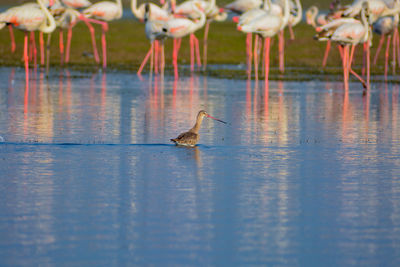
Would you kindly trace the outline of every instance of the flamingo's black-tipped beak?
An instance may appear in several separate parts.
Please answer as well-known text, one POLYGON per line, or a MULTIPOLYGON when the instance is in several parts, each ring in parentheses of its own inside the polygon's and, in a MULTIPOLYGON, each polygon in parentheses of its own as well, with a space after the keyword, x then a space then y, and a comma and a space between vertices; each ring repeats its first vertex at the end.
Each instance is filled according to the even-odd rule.
POLYGON ((228 124, 226 122, 211 116, 207 114, 206 116, 215 120, 221 122, 225 124, 228 124))

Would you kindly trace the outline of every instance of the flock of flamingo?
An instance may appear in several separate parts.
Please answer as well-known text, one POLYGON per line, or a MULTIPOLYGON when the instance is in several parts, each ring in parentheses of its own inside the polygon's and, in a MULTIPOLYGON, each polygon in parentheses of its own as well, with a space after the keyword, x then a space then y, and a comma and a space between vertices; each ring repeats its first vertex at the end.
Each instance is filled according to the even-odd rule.
MULTIPOLYGON (((164 73, 165 64, 164 53, 164 39, 173 38, 173 65, 175 78, 178 78, 178 55, 182 38, 189 35, 190 43, 190 70, 195 71, 195 66, 206 68, 207 60, 207 37, 211 21, 222 21, 226 19, 229 12, 236 13, 232 20, 237 23, 237 29, 247 34, 246 42, 247 52, 247 73, 251 78, 254 63, 255 78, 258 79, 260 55, 262 54, 265 86, 268 89, 271 37, 278 36, 279 50, 279 70, 284 73, 284 29, 289 28, 291 39, 295 39, 293 29, 302 19, 303 11, 300 0, 236 0, 221 8, 216 5, 216 0, 190 0, 177 4, 175 0, 161 1, 160 5, 148 2, 137 6, 137 0, 131 0, 131 11, 137 19, 145 24, 145 33, 151 45, 137 73, 141 75, 145 65, 150 62, 150 72, 164 73), (203 61, 200 57, 199 41, 194 33, 204 27, 203 61)), ((400 6, 400 0, 355 0, 351 5, 341 5, 339 0, 333 0, 327 13, 321 13, 315 5, 306 10, 306 22, 316 29, 316 39, 328 42, 322 64, 325 67, 332 42, 337 43, 341 55, 345 90, 348 90, 348 81, 350 73, 358 78, 367 90, 370 85, 370 47, 372 43, 372 31, 382 36, 374 60, 375 64, 386 37, 387 39, 385 58, 385 77, 387 77, 390 47, 392 42, 393 72, 397 61, 400 68, 400 45, 398 29, 400 6), (360 44, 365 50, 361 76, 352 69, 355 47, 360 44)), ((102 28, 102 67, 107 68, 107 56, 106 33, 108 29, 108 22, 122 18, 123 9, 121 0, 97 2, 93 4, 87 0, 36 0, 36 3, 28 3, 8 9, 0 14, 0 29, 8 25, 11 41, 11 51, 15 52, 15 43, 12 29, 17 28, 25 32, 24 43, 24 56, 26 80, 29 81, 29 61, 33 59, 35 67, 37 54, 35 38, 35 32, 39 31, 40 56, 41 64, 49 68, 49 47, 50 37, 57 27, 60 31, 59 45, 61 56, 61 64, 69 62, 72 29, 79 21, 83 21, 90 30, 93 49, 94 60, 100 64, 100 58, 97 48, 93 24, 99 24, 102 28), (47 34, 46 64, 43 33, 47 34), (68 30, 66 47, 64 48, 63 31, 68 30)))

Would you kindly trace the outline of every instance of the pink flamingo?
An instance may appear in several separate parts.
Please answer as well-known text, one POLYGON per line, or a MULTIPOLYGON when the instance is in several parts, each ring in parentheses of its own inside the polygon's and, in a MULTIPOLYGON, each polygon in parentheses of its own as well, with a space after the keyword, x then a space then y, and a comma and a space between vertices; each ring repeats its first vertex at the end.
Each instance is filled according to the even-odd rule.
POLYGON ((264 51, 265 71, 265 88, 268 89, 269 87, 269 67, 270 45, 270 41, 271 37, 282 31, 288 23, 290 15, 290 9, 288 0, 284 0, 284 9, 283 16, 268 13, 264 15, 258 17, 248 23, 238 27, 238 29, 247 32, 259 34, 264 40, 264 45, 265 53, 264 51))
MULTIPOLYGON (((194 36, 194 32, 204 26, 206 18, 204 13, 201 10, 201 6, 197 2, 193 2, 193 4, 196 8, 197 11, 200 16, 199 20, 195 21, 185 18, 173 18, 165 22, 165 26, 164 27, 168 37, 172 37, 174 41, 173 56, 173 60, 174 72, 175 78, 178 78, 178 65, 177 60, 178 54, 180 47, 181 38, 187 35, 191 35, 190 36, 191 47, 193 47, 193 42, 198 42, 197 38, 194 36)), ((191 58, 194 58, 193 54, 194 52, 192 49, 191 54, 191 58)), ((193 60, 191 63, 193 71, 193 60)))
POLYGON ((144 3, 137 7, 137 0, 131 0, 131 8, 132 12, 137 19, 142 22, 144 22, 146 13, 146 5, 148 5, 149 12, 149 16, 146 20, 155 21, 164 21, 168 20, 171 16, 171 15, 168 9, 167 5, 165 5, 161 7, 153 3, 144 3))
POLYGON ((122 18, 122 10, 123 12, 121 0, 116 0, 116 2, 104 1, 98 2, 83 10, 83 16, 86 18, 95 18, 95 20, 87 20, 96 23, 100 23, 102 26, 102 40, 103 62, 103 68, 105 69, 107 65, 106 41, 105 34, 108 30, 108 22, 114 20, 122 18))
MULTIPOLYGON (((264 15, 271 13, 271 5, 270 0, 264 0, 263 8, 254 8, 243 13, 239 16, 233 17, 233 21, 238 23, 238 29, 241 29, 241 26, 246 25, 250 23, 257 18, 264 15)), ((251 71, 252 55, 252 32, 247 32, 246 41, 247 68, 248 79, 250 79, 252 70, 251 71)), ((259 37, 256 33, 254 43, 254 61, 255 75, 255 79, 258 80, 258 45, 259 37)))
POLYGON ((385 67, 384 71, 385 79, 387 79, 388 64, 389 58, 390 42, 393 35, 393 75, 395 71, 396 61, 396 49, 399 45, 399 39, 398 33, 396 30, 398 26, 399 18, 399 13, 394 16, 389 16, 383 17, 377 20, 373 25, 373 31, 381 36, 381 38, 374 58, 373 63, 375 65, 377 61, 379 54, 384 42, 385 36, 387 37, 387 42, 385 56, 385 67))
POLYGON ((241 14, 254 8, 258 8, 262 5, 263 1, 261 0, 236 0, 228 4, 222 9, 227 10, 228 10, 238 14, 241 14))
POLYGON ((367 21, 366 14, 369 7, 368 2, 363 2, 362 6, 361 15, 361 21, 344 23, 335 30, 330 38, 333 42, 338 42, 343 48, 340 49, 343 63, 344 79, 345 91, 348 92, 348 83, 349 73, 351 73, 362 82, 364 88, 369 89, 370 78, 369 75, 369 47, 370 41, 369 26, 369 22, 367 21), (361 43, 366 43, 365 47, 367 48, 367 81, 365 82, 357 73, 352 70, 351 66, 356 45, 361 43), (350 45, 352 46, 350 54, 349 53, 349 49, 350 45))
MULTIPOLYGON (((12 16, 1 21, 3 23, 11 24, 12 26, 22 30, 25 32, 24 45, 24 55, 26 78, 26 84, 28 84, 29 78, 28 48, 28 32, 33 32, 38 30, 47 33, 53 32, 56 26, 54 18, 45 6, 42 0, 36 0, 40 8, 32 8, 32 6, 22 6, 13 13, 12 16)), ((54 4, 50 0, 50 5, 54 4)))
POLYGON ((151 20, 151 9, 150 4, 146 4, 145 9, 146 13, 145 14, 144 19, 146 23, 145 28, 146 37, 150 40, 151 45, 149 50, 140 66, 140 67, 137 73, 138 76, 141 76, 141 73, 150 56, 150 73, 152 73, 153 65, 153 59, 154 61, 154 65, 156 74, 157 74, 158 64, 157 60, 158 50, 158 41, 161 41, 161 57, 160 64, 162 74, 164 71, 164 53, 163 40, 167 37, 166 33, 166 29, 164 27, 165 22, 158 20, 151 20), (154 50, 156 56, 154 59, 154 50))

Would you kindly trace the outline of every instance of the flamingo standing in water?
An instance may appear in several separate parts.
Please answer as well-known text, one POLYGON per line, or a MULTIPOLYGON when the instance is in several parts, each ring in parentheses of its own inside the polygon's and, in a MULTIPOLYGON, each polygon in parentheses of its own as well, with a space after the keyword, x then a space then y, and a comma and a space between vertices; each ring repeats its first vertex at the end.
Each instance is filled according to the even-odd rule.
POLYGON ((365 89, 369 89, 369 79, 370 81, 369 72, 369 47, 371 35, 370 30, 370 21, 368 21, 366 15, 369 11, 369 2, 362 2, 361 21, 344 23, 335 30, 330 38, 332 41, 337 42, 342 46, 341 51, 342 59, 343 63, 344 79, 345 90, 348 91, 348 83, 349 73, 351 73, 361 81, 365 89), (366 43, 365 47, 367 48, 367 80, 366 82, 356 73, 352 70, 351 66, 356 45, 362 43, 366 43), (352 46, 350 54, 349 53, 349 49, 350 45, 352 46))
POLYGON ((393 74, 395 73, 396 59, 396 49, 398 46, 398 35, 396 36, 396 30, 398 26, 399 20, 399 13, 394 16, 386 16, 379 19, 373 24, 373 31, 381 36, 379 44, 374 58, 373 63, 375 66, 384 41, 385 37, 387 37, 387 42, 385 54, 385 66, 384 73, 385 79, 387 78, 388 66, 389 57, 390 43, 393 35, 393 74))
MULTIPOLYGON (((200 17, 200 19, 196 21, 193 21, 187 18, 173 18, 165 22, 164 29, 167 34, 167 36, 173 38, 174 42, 173 47, 173 60, 174 72, 175 78, 178 78, 178 65, 177 61, 178 53, 180 48, 181 38, 187 35, 190 35, 190 40, 191 44, 194 42, 198 43, 198 39, 194 36, 194 32, 204 26, 206 18, 204 13, 201 11, 201 7, 199 3, 193 2, 197 12, 200 17)), ((193 51, 191 51, 191 55, 193 55, 193 51)))
POLYGON ((158 62, 156 61, 158 50, 158 41, 161 41, 161 64, 160 69, 161 67, 161 73, 165 72, 164 71, 164 49, 163 40, 167 37, 166 33, 166 29, 164 27, 166 21, 158 20, 151 20, 151 8, 150 4, 146 3, 145 6, 145 14, 144 18, 145 22, 145 30, 146 36, 150 41, 151 45, 149 50, 140 66, 140 67, 137 73, 140 77, 143 67, 144 67, 150 56, 150 74, 152 71, 154 54, 154 50, 156 55, 154 60, 154 64, 157 74, 157 66, 158 62))
MULTIPOLYGON (((331 4, 331 9, 329 13, 318 12, 320 10, 315 6, 311 6, 306 12, 306 20, 307 24, 311 25, 317 32, 321 32, 321 27, 333 21, 340 21, 342 14, 344 10, 340 8, 337 1, 333 1, 331 4)), ((324 69, 326 65, 328 57, 331 47, 331 42, 329 38, 324 38, 319 41, 327 41, 327 43, 323 59, 322 66, 324 69)), ((335 29, 341 25, 336 24, 335 29)), ((332 34, 333 30, 329 27, 330 29, 332 34)), ((327 33, 322 33, 321 36, 325 34, 327 33)))
POLYGON ((269 80, 268 82, 269 74, 269 64, 270 48, 270 44, 271 38, 284 29, 284 28, 288 23, 290 15, 290 8, 288 0, 284 0, 284 9, 283 16, 268 13, 264 15, 258 17, 248 23, 241 26, 238 26, 238 30, 246 32, 259 34, 264 40, 264 45, 265 53, 264 51, 265 71, 265 88, 268 89, 269 85, 269 80))
POLYGON ((194 147, 197 143, 199 140, 200 136, 198 132, 199 132, 204 117, 207 117, 226 124, 226 122, 211 116, 210 116, 206 111, 202 110, 198 113, 195 125, 187 132, 181 133, 177 138, 171 139, 170 140, 176 144, 176 145, 194 147))
POLYGON ((88 20, 92 22, 102 24, 102 40, 103 62, 103 69, 105 69, 107 65, 107 61, 106 42, 105 34, 108 30, 108 22, 114 20, 120 19, 122 16, 122 12, 123 12, 121 0, 116 0, 116 2, 104 1, 98 2, 83 10, 84 17, 88 18, 92 18, 97 19, 95 20, 88 20), (100 20, 100 22, 98 21, 96 20, 100 20))
MULTIPOLYGON (((22 6, 18 9, 10 16, 7 18, 1 18, 0 23, 12 24, 12 26, 24 31, 25 32, 24 43, 24 55, 26 78, 26 82, 28 85, 29 79, 29 69, 28 46, 28 32, 33 32, 38 30, 42 32, 47 33, 53 32, 56 27, 54 18, 46 7, 43 0, 36 0, 40 8, 32 8, 32 6, 26 5, 22 6)), ((50 6, 53 5, 53 0, 50 0, 50 6)))

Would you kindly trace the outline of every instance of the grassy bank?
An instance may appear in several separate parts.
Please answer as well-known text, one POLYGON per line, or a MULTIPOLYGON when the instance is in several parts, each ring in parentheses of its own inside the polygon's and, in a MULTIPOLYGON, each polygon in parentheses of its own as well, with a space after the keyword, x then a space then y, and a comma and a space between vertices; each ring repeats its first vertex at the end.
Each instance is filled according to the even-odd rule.
MULTIPOLYGON (((285 64, 288 69, 283 79, 295 78, 302 74, 337 74, 340 78, 341 68, 341 61, 337 49, 332 49, 328 62, 328 66, 325 70, 321 70, 321 63, 326 43, 313 40, 314 29, 304 23, 295 27, 296 40, 289 41, 288 30, 286 34, 285 64)), ((122 20, 110 23, 110 29, 107 34, 108 68, 136 72, 149 47, 149 42, 144 35, 144 25, 132 20, 122 20)), ((231 22, 211 23, 209 38, 209 64, 245 64, 246 59, 245 48, 245 35, 235 29, 235 24, 231 22)), ((92 56, 92 48, 88 29, 82 22, 75 27, 72 41, 70 67, 85 70, 90 70, 98 68, 92 56)), ((17 30, 15 31, 17 50, 15 54, 10 53, 9 31, 5 28, 0 33, 0 65, 23 66, 22 58, 23 46, 23 33, 17 30)), ((277 67, 278 63, 277 39, 274 39, 271 52, 271 79, 277 79, 282 78, 278 73, 277 67)), ((58 45, 58 30, 52 34, 51 51, 52 68, 59 66, 60 59, 58 45)), ((209 70, 207 74, 215 76, 245 78, 245 71, 223 70, 213 71, 209 70)), ((189 41, 186 37, 182 42, 182 47, 179 55, 181 64, 189 64, 189 41)), ((172 41, 166 40, 166 65, 171 69, 172 41)), ((99 52, 101 53, 100 28, 96 27, 96 34, 99 52)), ((359 48, 356 55, 356 63, 362 62, 361 48, 359 48)), ((383 67, 374 66, 372 71, 377 74, 382 73, 383 67)), ((200 30, 197 34, 201 44, 204 30, 200 30)), ((383 54, 379 66, 383 65, 383 54)), ((376 45, 374 45, 372 54, 373 56, 376 45)))

